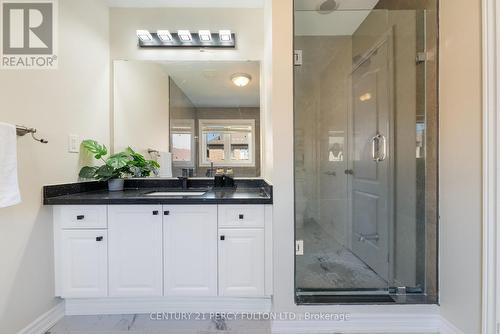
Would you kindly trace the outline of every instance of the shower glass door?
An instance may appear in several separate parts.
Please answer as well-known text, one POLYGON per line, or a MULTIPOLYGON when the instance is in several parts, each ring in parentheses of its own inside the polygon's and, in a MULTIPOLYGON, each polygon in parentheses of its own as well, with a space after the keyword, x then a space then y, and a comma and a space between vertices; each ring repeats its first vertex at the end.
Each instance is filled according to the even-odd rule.
POLYGON ((362 1, 342 0, 295 0, 294 78, 295 160, 295 226, 297 247, 295 269, 296 303, 435 303, 437 294, 437 256, 436 251, 437 229, 437 152, 436 148, 437 128, 437 1, 366 0, 362 1))

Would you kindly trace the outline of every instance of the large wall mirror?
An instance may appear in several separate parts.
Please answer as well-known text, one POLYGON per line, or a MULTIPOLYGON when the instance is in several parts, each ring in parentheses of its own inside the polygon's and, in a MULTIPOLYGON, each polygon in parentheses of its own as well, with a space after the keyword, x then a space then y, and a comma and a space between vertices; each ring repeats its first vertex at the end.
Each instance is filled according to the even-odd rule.
POLYGON ((260 63, 252 61, 179 61, 132 61, 116 60, 114 64, 114 89, 113 138, 114 150, 118 151, 130 146, 139 152, 158 161, 161 165, 160 176, 168 177, 173 176, 210 177, 218 171, 229 172, 241 177, 251 177, 260 176, 261 165, 260 106, 260 63))

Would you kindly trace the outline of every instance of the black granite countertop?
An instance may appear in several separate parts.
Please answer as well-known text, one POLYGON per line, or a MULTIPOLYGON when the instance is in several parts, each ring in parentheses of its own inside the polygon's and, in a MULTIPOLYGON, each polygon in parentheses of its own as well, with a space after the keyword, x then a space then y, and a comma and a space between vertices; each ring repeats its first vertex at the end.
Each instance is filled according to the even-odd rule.
POLYGON ((107 190, 107 182, 84 182, 47 186, 43 189, 45 205, 114 205, 137 204, 273 204, 272 186, 262 179, 235 179, 236 186, 232 188, 212 188, 212 181, 208 179, 190 179, 188 189, 181 189, 176 179, 130 179, 125 181, 125 190, 112 192, 107 190), (176 191, 199 192, 205 192, 199 196, 156 196, 147 195, 153 192, 178 192, 176 191))

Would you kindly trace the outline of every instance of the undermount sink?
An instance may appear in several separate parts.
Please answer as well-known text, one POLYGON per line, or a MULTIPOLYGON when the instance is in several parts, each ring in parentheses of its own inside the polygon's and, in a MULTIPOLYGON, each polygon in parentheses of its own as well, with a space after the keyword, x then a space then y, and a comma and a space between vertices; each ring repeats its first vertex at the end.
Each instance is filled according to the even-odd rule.
POLYGON ((204 195, 207 191, 156 191, 148 193, 144 194, 147 196, 170 197, 177 197, 184 196, 188 197, 195 196, 200 196, 204 195))

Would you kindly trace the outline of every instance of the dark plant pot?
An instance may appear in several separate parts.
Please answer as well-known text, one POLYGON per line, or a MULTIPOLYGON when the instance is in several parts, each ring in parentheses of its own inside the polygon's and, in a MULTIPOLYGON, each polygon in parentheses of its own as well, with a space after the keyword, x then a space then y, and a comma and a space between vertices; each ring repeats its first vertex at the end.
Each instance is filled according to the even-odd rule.
POLYGON ((124 179, 116 178, 117 179, 112 179, 108 180, 108 190, 111 191, 123 191, 124 187, 124 179))

